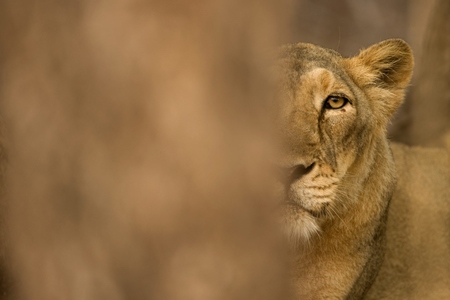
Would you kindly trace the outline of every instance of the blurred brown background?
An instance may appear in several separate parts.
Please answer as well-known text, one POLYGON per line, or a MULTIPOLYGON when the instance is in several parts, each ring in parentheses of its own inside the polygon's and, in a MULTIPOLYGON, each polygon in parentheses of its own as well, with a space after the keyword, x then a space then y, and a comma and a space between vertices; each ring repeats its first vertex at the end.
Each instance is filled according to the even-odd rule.
POLYGON ((270 146, 261 128, 259 110, 268 92, 264 77, 258 67, 258 60, 266 51, 286 42, 313 42, 353 56, 362 48, 386 38, 399 37, 409 42, 416 53, 416 74, 406 103, 393 125, 390 133, 393 139, 413 144, 436 144, 449 127, 449 101, 448 82, 450 65, 449 2, 444 0, 316 1, 248 1, 226 0, 202 1, 60 1, 16 0, 0 3, 0 112, 4 119, 2 139, 8 158, 1 151, 3 164, 7 169, 1 216, 2 296, 9 299, 287 299, 283 257, 270 216, 273 200, 267 195, 264 161, 270 146))

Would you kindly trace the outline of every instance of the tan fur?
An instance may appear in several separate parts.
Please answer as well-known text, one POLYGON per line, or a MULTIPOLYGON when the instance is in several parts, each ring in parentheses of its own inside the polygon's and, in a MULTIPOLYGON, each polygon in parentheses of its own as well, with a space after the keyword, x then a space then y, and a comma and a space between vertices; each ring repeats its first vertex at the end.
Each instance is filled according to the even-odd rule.
POLYGON ((386 137, 386 127, 392 115, 403 101, 404 93, 412 74, 413 56, 409 47, 403 40, 393 39, 374 45, 352 58, 343 58, 336 52, 309 44, 288 45, 283 48, 279 59, 283 72, 281 87, 280 134, 283 144, 281 163, 287 175, 285 186, 286 212, 285 219, 289 236, 296 246, 295 283, 299 299, 360 299, 364 297, 371 299, 425 299, 430 290, 437 300, 450 294, 450 236, 447 232, 450 219, 450 185, 447 153, 439 150, 412 149, 397 145, 390 146, 386 137), (325 109, 324 104, 329 95, 344 97, 350 101, 340 109, 325 109))
POLYGON ((387 245, 385 259, 378 276, 366 299, 450 299, 450 184, 448 155, 445 150, 437 149, 414 148, 393 144, 392 148, 399 176, 395 193, 390 205, 386 235, 387 245))

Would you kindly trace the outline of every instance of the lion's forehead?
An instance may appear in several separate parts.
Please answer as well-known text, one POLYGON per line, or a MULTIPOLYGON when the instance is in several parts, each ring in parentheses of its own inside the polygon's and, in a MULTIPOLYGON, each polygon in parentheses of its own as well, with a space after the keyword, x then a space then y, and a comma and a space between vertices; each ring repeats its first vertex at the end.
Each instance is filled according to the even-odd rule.
POLYGON ((288 106, 289 107, 287 111, 292 115, 299 111, 314 115, 317 117, 322 109, 324 101, 331 95, 344 95, 354 102, 355 97, 349 82, 339 74, 325 68, 317 67, 303 74, 299 79, 296 86, 292 88, 295 90, 290 94, 293 96, 288 106))
POLYGON ((279 54, 279 59, 278 63, 284 74, 284 85, 291 89, 296 86, 301 76, 316 68, 323 68, 335 71, 339 69, 342 58, 338 53, 332 50, 319 47, 315 45, 303 43, 292 45, 286 45, 281 48, 279 54))
POLYGON ((318 67, 311 69, 303 74, 298 80, 296 86, 294 86, 288 96, 289 100, 284 101, 282 119, 282 135, 283 143, 293 156, 302 157, 310 157, 314 153, 318 154, 320 152, 322 157, 330 157, 329 162, 334 162, 332 151, 324 151, 324 146, 328 145, 330 149, 335 149, 331 146, 337 141, 335 137, 322 138, 326 135, 335 135, 338 131, 344 133, 351 127, 351 123, 354 119, 356 115, 356 106, 357 102, 351 86, 342 76, 326 68, 318 67), (341 111, 330 111, 324 112, 324 104, 328 97, 333 95, 336 96, 344 96, 353 104, 345 108, 346 114, 340 117, 341 111), (322 123, 329 126, 321 126, 322 123))
MULTIPOLYGON (((283 85, 290 95, 300 94, 303 90, 310 93, 315 92, 324 93, 329 92, 334 88, 339 91, 343 89, 348 93, 353 83, 349 76, 345 61, 346 61, 340 54, 333 50, 306 43, 299 43, 292 45, 288 45, 281 48, 280 59, 280 65, 284 71, 283 85)), ((302 95, 303 100, 306 95, 302 95)), ((329 95, 321 95, 325 97, 329 95)))
POLYGON ((314 108, 318 113, 322 108, 322 103, 324 99, 328 96, 333 89, 336 83, 336 78, 332 72, 326 69, 322 68, 315 68, 310 71, 302 75, 299 80, 295 93, 296 97, 294 100, 294 106, 300 107, 309 106, 314 108))

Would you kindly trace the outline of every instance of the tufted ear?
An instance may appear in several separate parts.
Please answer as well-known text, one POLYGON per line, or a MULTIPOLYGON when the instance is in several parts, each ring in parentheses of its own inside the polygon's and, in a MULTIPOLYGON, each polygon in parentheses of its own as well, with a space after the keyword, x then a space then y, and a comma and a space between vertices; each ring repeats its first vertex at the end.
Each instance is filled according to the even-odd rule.
POLYGON ((361 51, 357 56, 347 59, 348 72, 353 77, 355 81, 369 96, 373 101, 377 101, 381 104, 380 108, 385 117, 389 118, 402 103, 404 95, 404 90, 407 86, 412 76, 414 61, 411 49, 407 43, 400 39, 388 39, 361 51))

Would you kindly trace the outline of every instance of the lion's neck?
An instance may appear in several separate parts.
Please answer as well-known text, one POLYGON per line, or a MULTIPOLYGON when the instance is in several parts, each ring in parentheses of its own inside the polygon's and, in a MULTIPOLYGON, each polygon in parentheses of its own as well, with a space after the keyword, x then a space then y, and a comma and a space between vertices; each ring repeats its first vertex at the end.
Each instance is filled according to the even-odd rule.
POLYGON ((348 299, 359 298, 366 292, 373 282, 383 259, 385 228, 387 208, 395 186, 395 168, 391 152, 386 139, 381 139, 373 143, 364 159, 355 163, 347 179, 343 181, 345 192, 341 194, 348 199, 341 199, 347 206, 345 211, 324 224, 321 235, 312 241, 308 248, 300 253, 298 274, 299 290, 308 299, 308 295, 322 295, 318 298, 349 296, 348 299))

